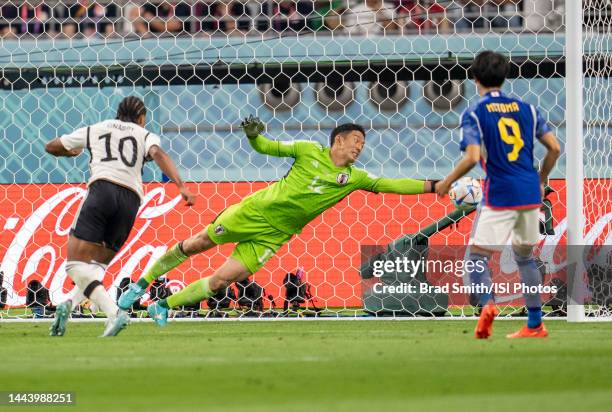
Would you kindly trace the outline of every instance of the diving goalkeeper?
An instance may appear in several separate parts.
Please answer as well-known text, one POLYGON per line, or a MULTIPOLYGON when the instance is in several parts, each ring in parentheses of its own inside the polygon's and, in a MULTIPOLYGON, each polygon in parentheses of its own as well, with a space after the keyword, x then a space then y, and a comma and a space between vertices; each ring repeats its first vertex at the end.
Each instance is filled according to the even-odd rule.
POLYGON ((232 255, 210 276, 191 283, 178 293, 149 306, 147 311, 159 326, 167 324, 168 310, 175 307, 194 304, 210 297, 234 282, 244 280, 259 270, 279 249, 312 220, 355 190, 364 190, 377 193, 416 194, 434 192, 435 181, 423 181, 406 178, 394 179, 374 176, 353 165, 365 145, 365 132, 362 126, 354 124, 342 124, 331 131, 330 148, 324 147, 318 143, 300 140, 291 142, 273 141, 263 136, 264 124, 257 118, 250 116, 241 125, 253 149, 260 153, 278 157, 292 157, 296 160, 287 175, 277 182, 244 198, 241 202, 228 207, 202 232, 173 246, 168 252, 158 259, 136 283, 132 283, 118 302, 120 308, 127 310, 142 296, 150 283, 184 262, 191 256, 225 243, 237 243, 232 255))

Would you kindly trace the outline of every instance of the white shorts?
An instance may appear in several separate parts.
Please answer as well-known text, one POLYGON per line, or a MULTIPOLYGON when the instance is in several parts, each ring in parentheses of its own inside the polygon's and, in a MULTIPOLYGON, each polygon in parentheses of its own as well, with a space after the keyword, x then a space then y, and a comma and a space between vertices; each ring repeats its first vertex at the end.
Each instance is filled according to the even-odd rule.
POLYGON ((481 247, 485 249, 490 249, 495 250, 506 245, 511 238, 513 246, 532 246, 538 243, 539 239, 539 209, 509 210, 511 209, 493 209, 484 205, 480 210, 474 224, 475 226, 469 244, 481 247))

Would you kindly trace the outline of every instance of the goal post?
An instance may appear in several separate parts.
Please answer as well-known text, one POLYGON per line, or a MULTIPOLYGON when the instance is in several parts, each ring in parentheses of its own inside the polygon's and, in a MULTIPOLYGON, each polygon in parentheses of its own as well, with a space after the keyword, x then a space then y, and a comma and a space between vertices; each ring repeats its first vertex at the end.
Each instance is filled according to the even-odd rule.
POLYGON ((573 322, 584 320, 583 290, 585 286, 583 279, 584 271, 580 254, 584 240, 585 221, 584 216, 583 188, 584 180, 583 152, 584 148, 583 139, 584 110, 583 101, 583 14, 583 0, 566 1, 566 83, 567 87, 566 102, 566 111, 567 137, 566 146, 567 168, 567 235, 568 279, 569 277, 567 320, 573 322))

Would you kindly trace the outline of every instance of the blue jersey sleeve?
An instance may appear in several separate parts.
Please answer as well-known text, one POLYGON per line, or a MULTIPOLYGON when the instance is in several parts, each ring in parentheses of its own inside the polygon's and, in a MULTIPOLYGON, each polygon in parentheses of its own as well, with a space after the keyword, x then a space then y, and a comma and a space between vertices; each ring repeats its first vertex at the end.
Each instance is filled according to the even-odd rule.
POLYGON ((461 125, 461 137, 460 150, 465 152, 467 145, 481 145, 482 137, 480 128, 478 122, 477 116, 475 112, 471 110, 467 110, 462 114, 461 125))
POLYGON ((536 114, 536 138, 539 139, 545 134, 549 132, 551 132, 551 130, 538 109, 534 109, 536 114))

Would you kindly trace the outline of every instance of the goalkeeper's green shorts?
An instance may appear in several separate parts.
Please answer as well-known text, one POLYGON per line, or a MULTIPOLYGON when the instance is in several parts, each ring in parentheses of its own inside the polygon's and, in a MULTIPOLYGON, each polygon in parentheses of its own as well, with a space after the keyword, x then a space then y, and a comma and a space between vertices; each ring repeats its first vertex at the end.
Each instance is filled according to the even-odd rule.
POLYGON ((253 206, 253 202, 248 198, 226 209, 207 227, 208 236, 215 244, 238 243, 231 256, 245 265, 251 273, 255 273, 286 243, 291 239, 292 235, 280 231, 272 226, 253 206))

